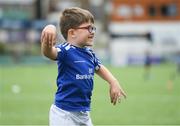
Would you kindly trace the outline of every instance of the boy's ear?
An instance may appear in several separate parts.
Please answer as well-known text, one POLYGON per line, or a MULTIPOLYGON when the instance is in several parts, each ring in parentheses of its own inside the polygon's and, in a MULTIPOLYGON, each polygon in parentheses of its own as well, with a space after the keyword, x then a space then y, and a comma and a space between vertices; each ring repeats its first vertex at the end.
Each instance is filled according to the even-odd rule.
POLYGON ((72 38, 76 37, 75 36, 75 30, 73 29, 69 29, 68 32, 68 36, 72 38))

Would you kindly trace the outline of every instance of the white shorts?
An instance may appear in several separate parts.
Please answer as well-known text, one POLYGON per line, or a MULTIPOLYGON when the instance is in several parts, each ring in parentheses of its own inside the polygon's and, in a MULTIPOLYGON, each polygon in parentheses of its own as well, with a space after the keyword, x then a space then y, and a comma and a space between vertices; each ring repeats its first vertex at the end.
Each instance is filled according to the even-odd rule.
POLYGON ((49 126, 93 126, 93 125, 91 121, 90 115, 88 111, 84 112, 80 111, 81 112, 71 112, 64 110, 63 110, 59 108, 53 104, 50 109, 49 118, 49 126))

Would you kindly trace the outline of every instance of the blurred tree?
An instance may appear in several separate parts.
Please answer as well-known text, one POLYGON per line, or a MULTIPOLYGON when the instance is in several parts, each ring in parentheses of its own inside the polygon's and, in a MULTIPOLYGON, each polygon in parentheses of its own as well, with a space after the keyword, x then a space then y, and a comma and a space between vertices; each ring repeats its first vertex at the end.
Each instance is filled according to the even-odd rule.
POLYGON ((5 52, 5 44, 0 42, 0 55, 4 54, 5 52))

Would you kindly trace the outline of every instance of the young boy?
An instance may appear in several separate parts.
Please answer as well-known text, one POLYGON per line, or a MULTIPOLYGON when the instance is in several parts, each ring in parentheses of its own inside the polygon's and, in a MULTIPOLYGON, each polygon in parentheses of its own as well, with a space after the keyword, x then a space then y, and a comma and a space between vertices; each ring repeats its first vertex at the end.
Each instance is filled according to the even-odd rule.
POLYGON ((145 53, 145 57, 144 70, 145 68, 144 75, 144 80, 149 80, 151 77, 151 71, 152 63, 152 59, 150 53, 150 52, 148 49, 145 53))
POLYGON ((41 37, 41 49, 43 54, 47 57, 53 60, 56 60, 58 65, 57 87, 57 91, 55 95, 55 100, 53 105, 51 106, 50 111, 49 119, 50 126, 55 125, 67 126, 78 125, 83 125, 92 126, 92 124, 89 113, 90 109, 90 105, 93 86, 94 73, 96 73, 105 80, 109 83, 110 89, 110 93, 111 103, 116 104, 118 100, 121 100, 122 96, 127 97, 123 90, 120 86, 117 80, 109 71, 106 67, 102 65, 94 53, 89 47, 93 45, 93 40, 96 29, 94 25, 94 18, 92 14, 88 11, 77 7, 71 7, 73 8, 68 8, 63 11, 60 20, 60 29, 62 34, 66 41, 65 43, 59 44, 55 46, 56 36, 56 27, 52 25, 48 25, 43 29, 41 37))

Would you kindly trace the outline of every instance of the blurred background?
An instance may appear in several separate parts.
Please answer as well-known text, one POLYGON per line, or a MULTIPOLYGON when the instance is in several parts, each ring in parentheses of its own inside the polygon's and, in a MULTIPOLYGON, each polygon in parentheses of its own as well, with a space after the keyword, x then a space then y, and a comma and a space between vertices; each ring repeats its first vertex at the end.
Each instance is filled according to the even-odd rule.
POLYGON ((41 55, 40 46, 40 37, 42 29, 48 24, 54 24, 58 30, 58 43, 64 42, 59 29, 59 18, 61 13, 65 8, 75 6, 87 9, 95 16, 95 24, 97 31, 95 38, 94 47, 96 54, 100 59, 118 79, 121 83, 128 95, 128 99, 124 100, 120 105, 114 107, 109 103, 108 88, 107 84, 102 85, 104 81, 98 77, 95 77, 95 83, 92 106, 91 116, 95 125, 120 125, 124 124, 129 125, 133 124, 137 125, 142 124, 146 125, 171 124, 180 124, 180 95, 179 91, 180 87, 180 6, 180 0, 73 0, 0 0, 0 125, 7 124, 22 124, 26 125, 35 124, 48 124, 48 114, 50 105, 53 103, 54 92, 56 91, 56 85, 55 83, 57 71, 56 63, 48 59, 41 55))

